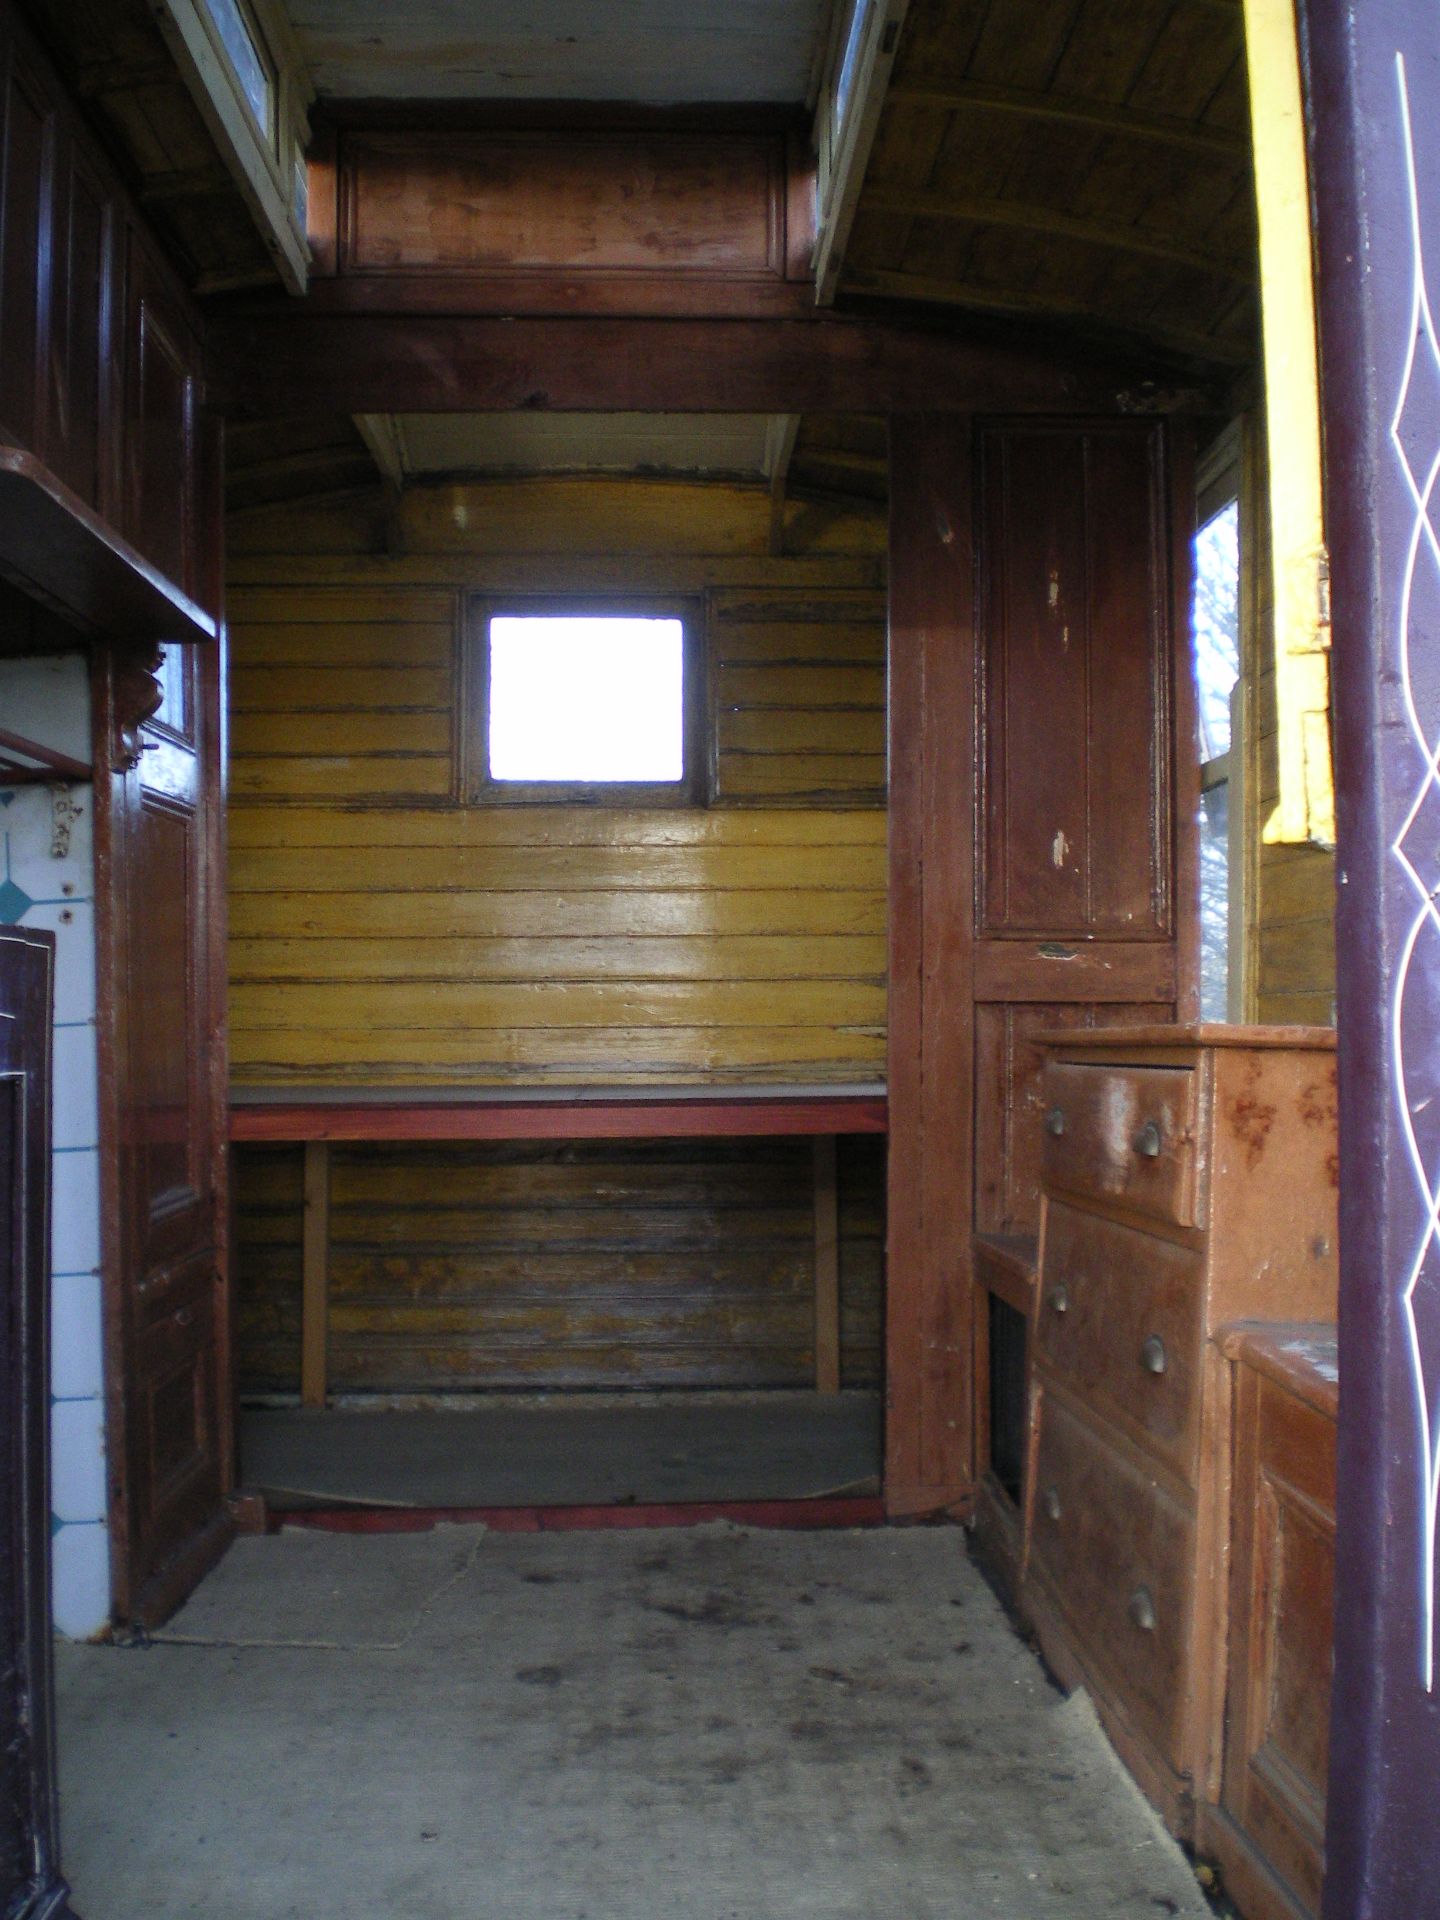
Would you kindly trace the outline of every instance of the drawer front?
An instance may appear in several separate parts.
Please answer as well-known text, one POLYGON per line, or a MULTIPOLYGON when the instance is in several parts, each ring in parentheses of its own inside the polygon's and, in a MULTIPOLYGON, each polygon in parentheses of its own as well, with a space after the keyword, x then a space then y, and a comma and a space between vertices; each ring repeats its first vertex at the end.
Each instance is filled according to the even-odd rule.
POLYGON ((1193 1478, 1200 1407, 1204 1264, 1200 1255, 1149 1234, 1049 1201, 1046 1212, 1044 1264, 1035 1333, 1041 1357, 1077 1395, 1152 1447, 1185 1478, 1193 1478))
POLYGON ((1042 1403, 1036 1466, 1031 1566, 1065 1613, 1085 1661, 1174 1769, 1189 1771, 1186 1736, 1191 1678, 1189 1611, 1194 1549, 1193 1517, 1126 1456, 1114 1450, 1049 1395, 1042 1403))
POLYGON ((1124 1067, 1053 1061, 1046 1067, 1043 1099, 1045 1135, 1041 1170, 1046 1188, 1108 1200, 1167 1223, 1190 1228, 1197 1220, 1196 1073, 1186 1068, 1124 1067))

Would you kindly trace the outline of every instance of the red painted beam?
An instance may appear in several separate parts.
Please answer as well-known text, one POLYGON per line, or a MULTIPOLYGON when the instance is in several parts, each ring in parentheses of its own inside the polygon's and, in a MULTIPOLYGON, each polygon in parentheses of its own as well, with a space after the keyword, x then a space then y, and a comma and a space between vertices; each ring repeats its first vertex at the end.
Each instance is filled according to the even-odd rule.
POLYGON ((295 1528, 350 1534, 426 1532, 441 1524, 482 1524, 494 1532, 551 1532, 695 1527, 721 1518, 743 1526, 786 1530, 820 1530, 879 1526, 886 1523, 885 1503, 877 1496, 839 1496, 808 1499, 544 1507, 303 1509, 269 1514, 269 1531, 295 1528))
POLYGON ((231 1105, 230 1138, 235 1143, 328 1141, 373 1142, 426 1141, 808 1136, 857 1133, 882 1134, 887 1130, 887 1102, 883 1095, 838 1095, 795 1098, 563 1101, 369 1102, 335 1099, 231 1105))

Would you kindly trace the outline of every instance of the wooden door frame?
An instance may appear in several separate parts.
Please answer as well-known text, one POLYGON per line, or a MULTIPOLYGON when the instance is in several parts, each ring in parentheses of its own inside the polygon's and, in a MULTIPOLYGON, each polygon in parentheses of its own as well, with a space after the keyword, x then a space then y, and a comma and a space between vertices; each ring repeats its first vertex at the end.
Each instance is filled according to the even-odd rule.
POLYGON ((1440 410, 1434 402, 1437 348, 1420 295, 1440 304, 1440 77, 1436 71, 1434 7, 1424 0, 1299 0, 1317 254, 1327 530, 1332 566, 1334 748, 1336 762, 1340 1292, 1335 1666, 1332 1702, 1324 1906, 1326 1920, 1402 1920, 1434 1909, 1440 1864, 1434 1788, 1440 1776, 1440 1631, 1431 1486, 1440 1330, 1433 1307, 1440 1271, 1430 1195, 1437 1183, 1435 1146, 1424 1122, 1440 1035, 1434 881, 1440 842, 1434 808, 1433 743, 1440 737, 1439 652, 1433 612, 1437 574, 1428 535, 1436 510, 1424 484, 1440 445, 1440 410))

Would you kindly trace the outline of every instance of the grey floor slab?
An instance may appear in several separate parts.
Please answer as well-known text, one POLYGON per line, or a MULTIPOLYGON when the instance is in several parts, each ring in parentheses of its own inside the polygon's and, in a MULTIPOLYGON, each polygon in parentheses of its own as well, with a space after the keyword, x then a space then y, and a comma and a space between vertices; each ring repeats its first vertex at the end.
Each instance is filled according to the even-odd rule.
POLYGON ((776 1393, 566 1397, 545 1400, 480 1397, 465 1411, 253 1410, 241 1419, 241 1470, 246 1484, 261 1488, 275 1509, 342 1503, 470 1508, 489 1506, 733 1501, 807 1497, 878 1489, 882 1449, 881 1403, 878 1393, 776 1393))
POLYGON ((722 1525, 692 1530, 521 1535, 442 1529, 423 1564, 413 1539, 287 1535, 242 1544, 187 1612, 216 1643, 60 1648, 62 1807, 66 1861, 85 1920, 202 1916, 209 1920, 345 1920, 376 1913, 454 1920, 979 1920, 1199 1920, 1208 1910, 1188 1869, 1109 1751, 1082 1696, 1065 1702, 1007 1623, 952 1529, 772 1534, 722 1525), (334 1645, 274 1645, 325 1632, 334 1645))

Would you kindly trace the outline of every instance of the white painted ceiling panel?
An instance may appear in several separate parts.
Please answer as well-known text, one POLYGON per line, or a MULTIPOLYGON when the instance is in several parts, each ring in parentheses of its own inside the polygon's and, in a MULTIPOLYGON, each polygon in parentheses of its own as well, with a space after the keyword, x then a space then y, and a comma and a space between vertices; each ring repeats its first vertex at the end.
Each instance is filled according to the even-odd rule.
POLYGON ((337 97, 586 100, 660 104, 715 102, 794 103, 806 98, 816 44, 829 16, 828 0, 290 0, 288 9, 319 92, 337 97))
POLYGON ((675 415, 653 414, 479 413, 367 416, 358 423, 370 446, 386 446, 405 477, 459 473, 652 472, 693 475, 739 475, 759 479, 767 473, 768 415, 675 415))

